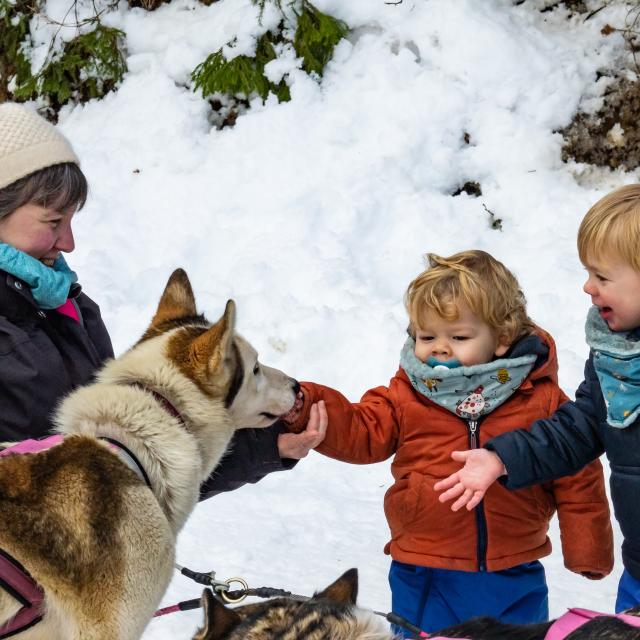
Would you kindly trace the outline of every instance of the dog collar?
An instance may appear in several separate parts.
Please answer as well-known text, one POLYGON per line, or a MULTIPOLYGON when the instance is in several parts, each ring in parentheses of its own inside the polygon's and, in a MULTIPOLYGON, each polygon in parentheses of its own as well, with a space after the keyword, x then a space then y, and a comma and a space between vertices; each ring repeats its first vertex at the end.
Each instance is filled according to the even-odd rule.
POLYGON ((186 427, 185 421, 182 415, 174 405, 164 396, 159 392, 139 382, 133 382, 132 386, 136 387, 152 395, 157 402, 171 415, 177 419, 182 427, 186 427))

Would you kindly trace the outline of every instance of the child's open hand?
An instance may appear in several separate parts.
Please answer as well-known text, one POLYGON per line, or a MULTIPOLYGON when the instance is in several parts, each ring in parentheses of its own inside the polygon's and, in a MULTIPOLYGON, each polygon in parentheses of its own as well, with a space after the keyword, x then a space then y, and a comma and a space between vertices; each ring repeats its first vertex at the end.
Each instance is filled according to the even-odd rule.
POLYGON ((278 450, 281 458, 300 459, 306 457, 310 450, 319 445, 324 439, 328 423, 328 417, 324 401, 320 400, 319 402, 312 405, 310 411, 309 420, 305 429, 298 433, 281 433, 278 437, 278 450))
POLYGON ((446 478, 438 482, 434 486, 435 491, 444 491, 439 498, 439 502, 445 502, 452 499, 457 498, 450 508, 455 512, 464 506, 469 510, 475 508, 481 501, 486 491, 497 478, 506 473, 505 467, 496 453, 482 448, 465 451, 454 451, 450 456, 455 460, 466 463, 463 468, 446 478))

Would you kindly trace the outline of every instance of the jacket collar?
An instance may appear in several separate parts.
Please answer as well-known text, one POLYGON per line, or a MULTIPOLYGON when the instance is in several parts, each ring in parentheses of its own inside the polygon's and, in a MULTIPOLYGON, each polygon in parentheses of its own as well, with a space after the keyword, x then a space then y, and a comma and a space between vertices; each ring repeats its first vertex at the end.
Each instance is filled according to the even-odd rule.
MULTIPOLYGON (((0 269, 0 314, 10 319, 24 315, 20 313, 16 313, 16 301, 20 300, 31 308, 40 309, 32 295, 30 287, 22 280, 0 269)), ((82 288, 79 283, 75 283, 70 287, 69 298, 75 299, 80 295, 82 288)))
POLYGON ((526 346, 529 353, 534 353, 538 356, 535 364, 527 379, 521 388, 525 389, 529 383, 547 378, 551 380, 553 383, 558 384, 558 365, 556 345, 551 335, 541 328, 536 325, 531 335, 522 339, 516 343, 512 348, 514 352, 518 349, 520 345, 526 346), (537 346, 530 342, 531 338, 537 338, 537 346))

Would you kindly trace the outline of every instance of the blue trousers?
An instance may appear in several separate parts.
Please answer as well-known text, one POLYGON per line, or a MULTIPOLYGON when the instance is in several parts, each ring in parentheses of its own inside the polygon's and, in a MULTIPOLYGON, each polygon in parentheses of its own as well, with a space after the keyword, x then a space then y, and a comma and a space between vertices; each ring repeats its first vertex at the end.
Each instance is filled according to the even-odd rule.
POLYGON ((635 578, 625 569, 620 579, 616 601, 615 612, 619 613, 625 610, 640 604, 640 581, 635 578))
MULTIPOLYGON (((430 633, 478 616, 488 615, 504 622, 518 624, 548 621, 548 592, 543 565, 536 561, 498 572, 466 572, 454 570, 434 569, 392 561, 389 578, 392 595, 392 610, 423 630, 430 633)), ((411 637, 411 632, 395 627, 394 631, 402 637, 411 637)))

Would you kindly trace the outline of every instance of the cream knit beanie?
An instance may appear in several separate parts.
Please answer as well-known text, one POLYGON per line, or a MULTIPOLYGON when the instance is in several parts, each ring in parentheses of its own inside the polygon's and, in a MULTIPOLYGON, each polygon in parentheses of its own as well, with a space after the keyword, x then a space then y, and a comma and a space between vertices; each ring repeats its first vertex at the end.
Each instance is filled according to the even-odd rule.
POLYGON ((32 173, 50 166, 63 163, 81 164, 67 139, 49 122, 24 106, 13 103, 0 104, 0 189, 32 173))

